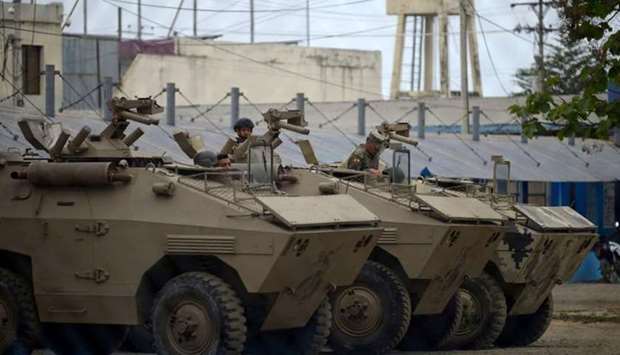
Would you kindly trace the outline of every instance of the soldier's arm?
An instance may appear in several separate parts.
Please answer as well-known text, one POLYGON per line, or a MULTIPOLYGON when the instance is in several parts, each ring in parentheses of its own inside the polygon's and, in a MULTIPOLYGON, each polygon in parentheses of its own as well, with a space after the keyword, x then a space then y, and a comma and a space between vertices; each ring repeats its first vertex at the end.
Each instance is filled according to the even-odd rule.
POLYGON ((236 142, 231 138, 230 137, 222 148, 220 152, 220 154, 232 155, 234 153, 234 149, 236 145, 236 142))

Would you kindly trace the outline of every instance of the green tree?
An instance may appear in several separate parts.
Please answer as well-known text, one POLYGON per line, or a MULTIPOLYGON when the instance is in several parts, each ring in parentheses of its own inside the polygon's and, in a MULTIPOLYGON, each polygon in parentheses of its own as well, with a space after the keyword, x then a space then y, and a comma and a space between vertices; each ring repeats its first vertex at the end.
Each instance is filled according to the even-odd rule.
POLYGON ((558 135, 560 139, 573 134, 582 137, 608 138, 612 128, 620 127, 620 102, 607 102, 606 93, 609 82, 620 83, 620 33, 613 24, 620 11, 620 0, 554 0, 563 22, 562 32, 573 41, 586 41, 592 48, 593 62, 585 65, 577 70, 579 77, 584 84, 583 91, 568 100, 553 96, 553 91, 562 85, 562 79, 556 75, 547 76, 545 91, 528 95, 525 104, 512 106, 510 110, 514 115, 528 119, 523 128, 528 135, 544 134, 547 130, 545 123, 550 123, 559 128, 558 135))
MULTIPOLYGON (((580 77, 580 70, 585 67, 594 65, 595 61, 590 49, 586 42, 582 41, 575 41, 564 33, 560 37, 557 44, 547 46, 547 55, 545 55, 545 74, 549 77, 557 77, 560 79, 557 85, 549 88, 549 92, 554 95, 575 95, 582 92, 587 84, 580 77)), ((518 69, 515 75, 515 80, 517 84, 523 91, 517 95, 534 93, 535 85, 538 75, 538 68, 535 63, 531 67, 518 69)), ((533 62, 538 64, 538 55, 533 62)))

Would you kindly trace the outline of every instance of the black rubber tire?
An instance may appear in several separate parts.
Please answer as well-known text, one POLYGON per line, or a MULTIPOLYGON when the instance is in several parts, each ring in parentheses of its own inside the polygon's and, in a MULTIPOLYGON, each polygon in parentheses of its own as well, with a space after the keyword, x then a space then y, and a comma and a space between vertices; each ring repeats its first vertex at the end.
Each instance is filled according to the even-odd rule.
POLYGON ((5 343, 0 339, 0 354, 3 350, 7 354, 15 354, 28 353, 40 343, 41 327, 38 316, 30 283, 25 280, 21 277, 7 270, 0 268, 0 297, 6 298, 9 306, 9 311, 16 315, 16 325, 15 334, 11 334, 5 343))
POLYGON ((525 347, 535 342, 542 337, 549 327, 551 323, 553 314, 553 299, 551 294, 539 308, 535 314, 526 315, 512 316, 508 317, 503 331, 496 341, 496 345, 502 347, 525 347))
POLYGON ((408 330, 399 347, 400 350, 409 351, 427 351, 440 350, 446 348, 448 340, 452 337, 460 325, 463 309, 462 301, 457 292, 452 298, 441 314, 433 315, 412 316, 411 323, 408 330))
POLYGON ((399 344, 404 336, 409 326, 411 318, 411 299, 405 284, 401 277, 389 268, 379 263, 367 261, 353 286, 340 288, 330 295, 331 302, 334 316, 334 320, 329 339, 329 344, 336 354, 384 354, 389 352, 399 344), (383 311, 378 328, 371 333, 360 336, 355 336, 348 334, 339 327, 336 321, 339 312, 345 312, 336 303, 339 297, 355 286, 360 286, 372 291, 382 305, 383 311))
POLYGON ((127 327, 122 325, 99 325, 43 323, 42 329, 46 346, 52 350, 57 355, 108 355, 114 353, 124 341, 127 334, 127 327))
MULTIPOLYGON (((497 281, 487 273, 483 273, 480 278, 470 279, 466 279, 461 286, 461 289, 466 290, 472 297, 476 299, 480 306, 481 315, 476 327, 465 333, 462 333, 462 328, 457 329, 454 335, 449 338, 445 344, 445 348, 456 349, 485 349, 493 347, 495 342, 504 328, 507 316, 507 307, 504 293, 497 281)), ((463 323, 467 316, 466 307, 463 312, 463 323)))
POLYGON ((122 345, 121 350, 130 352, 141 353, 152 353, 155 351, 153 346, 154 340, 151 330, 147 326, 141 325, 130 327, 124 344, 122 345))
POLYGON ((204 349, 200 354, 209 355, 232 354, 241 354, 244 348, 247 334, 246 321, 240 299, 228 284, 216 276, 203 272, 189 272, 176 277, 168 282, 158 294, 155 301, 151 318, 152 322, 155 352, 160 355, 184 355, 175 351, 172 342, 167 336, 166 326, 172 317, 171 311, 181 302, 189 300, 200 304, 206 308, 210 319, 214 321, 218 338, 208 349, 204 349))
POLYGON ((332 323, 332 308, 327 298, 320 306, 305 326, 301 328, 267 332, 263 332, 256 336, 251 342, 245 355, 288 355, 292 354, 301 355, 318 355, 327 343, 332 323))

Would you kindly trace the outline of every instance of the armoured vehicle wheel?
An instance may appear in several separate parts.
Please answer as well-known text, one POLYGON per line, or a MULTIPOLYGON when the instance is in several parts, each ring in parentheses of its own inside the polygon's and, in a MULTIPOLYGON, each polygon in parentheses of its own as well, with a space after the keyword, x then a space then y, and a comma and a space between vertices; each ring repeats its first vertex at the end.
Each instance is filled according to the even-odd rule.
POLYGON ((127 327, 119 325, 95 325, 75 324, 43 323, 43 333, 45 340, 45 345, 51 349, 57 355, 73 355, 77 354, 92 355, 107 355, 111 354, 117 350, 125 339, 127 332, 127 327))
POLYGON ((129 329, 125 342, 122 346, 120 350, 132 352, 145 353, 152 353, 154 350, 153 346, 154 340, 152 332, 149 327, 143 325, 139 326, 134 326, 129 329))
POLYGON ((442 313, 437 315, 412 316, 411 323, 408 330, 399 347, 401 350, 410 351, 428 351, 442 349, 446 347, 448 341, 455 333, 460 325, 463 309, 462 301, 458 293, 452 297, 452 298, 442 313))
POLYGON ((466 279, 461 286, 459 291, 463 304, 463 314, 461 323, 454 335, 446 342, 446 347, 453 348, 481 349, 492 347, 504 327, 506 320, 507 309, 505 297, 501 288, 493 277, 484 272, 479 278, 471 279, 466 279))
POLYGON ((295 329, 262 333, 252 340, 246 355, 287 355, 291 354, 302 355, 318 355, 327 343, 332 323, 332 309, 328 299, 326 299, 308 322, 305 327, 295 329))
POLYGON ((517 346, 521 347, 530 345, 542 337, 547 330, 551 322, 553 311, 553 300, 551 294, 534 314, 514 316, 508 317, 503 331, 495 343, 501 347, 517 346))
POLYGON ((400 277, 390 269, 383 265, 369 260, 364 266, 359 276, 353 285, 339 289, 330 296, 333 310, 333 316, 334 320, 329 341, 330 345, 337 354, 383 354, 389 352, 399 344, 408 329, 411 317, 411 302, 409 292, 400 277))
POLYGON ((17 336, 17 326, 18 313, 17 306, 13 297, 9 290, 4 284, 0 284, 0 354, 3 354, 12 344, 16 342, 17 336))
POLYGON ((246 337, 246 327, 243 307, 240 300, 231 287, 222 280, 210 274, 201 272, 189 272, 181 275, 169 281, 159 293, 155 302, 152 317, 154 344, 156 352, 161 355, 207 354, 211 355, 222 354, 240 354, 244 348, 246 337))
POLYGON ((22 278, 9 271, 0 268, 0 353, 12 354, 27 353, 37 344, 40 334, 40 326, 33 298, 32 290, 28 283, 22 278))

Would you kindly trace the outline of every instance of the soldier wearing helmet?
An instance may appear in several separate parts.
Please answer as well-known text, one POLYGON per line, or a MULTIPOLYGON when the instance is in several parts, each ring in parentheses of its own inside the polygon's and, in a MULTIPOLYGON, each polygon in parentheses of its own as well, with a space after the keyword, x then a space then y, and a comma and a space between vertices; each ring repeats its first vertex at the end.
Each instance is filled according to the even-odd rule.
POLYGON ((368 136, 365 144, 360 145, 356 149, 344 163, 345 167, 349 169, 361 171, 366 171, 375 176, 382 175, 379 166, 380 156, 385 147, 385 143, 387 142, 387 138, 378 132, 372 131, 368 136))
POLYGON ((246 118, 242 118, 237 121, 233 127, 237 135, 236 139, 230 138, 220 152, 220 154, 232 155, 239 146, 244 143, 247 139, 251 137, 254 127, 254 123, 250 119, 246 118))

